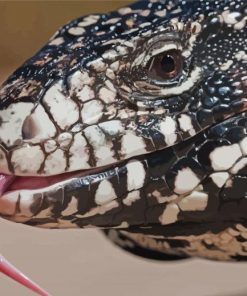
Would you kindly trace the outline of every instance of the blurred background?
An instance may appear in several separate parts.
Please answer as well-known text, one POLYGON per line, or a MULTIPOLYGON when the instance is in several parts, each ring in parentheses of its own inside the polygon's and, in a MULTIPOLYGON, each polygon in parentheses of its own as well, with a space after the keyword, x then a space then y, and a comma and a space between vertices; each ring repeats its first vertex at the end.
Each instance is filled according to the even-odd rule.
MULTIPOLYGON (((100 232, 93 230, 65 230, 61 231, 36 229, 0 220, 0 252, 14 264, 50 292, 54 296, 146 296, 154 295, 161 296, 247 296, 247 263, 220 263, 203 260, 186 260, 174 263, 159 263, 151 261, 146 261, 128 254, 115 247, 102 236, 100 232)), ((72 19, 85 14, 107 11, 126 5, 132 1, 82 1, 0 1, 0 82, 4 80, 10 73, 25 60, 35 53, 59 27, 72 19)), ((34 294, 0 274, 0 296, 30 296, 34 294)))

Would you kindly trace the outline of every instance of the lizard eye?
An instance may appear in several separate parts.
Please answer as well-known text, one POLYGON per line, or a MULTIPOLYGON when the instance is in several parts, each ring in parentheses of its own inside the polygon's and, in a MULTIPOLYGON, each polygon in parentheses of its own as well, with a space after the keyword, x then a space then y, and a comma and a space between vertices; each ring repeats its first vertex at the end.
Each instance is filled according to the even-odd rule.
POLYGON ((181 73, 183 69, 183 58, 181 52, 178 50, 173 49, 162 53, 152 57, 150 61, 148 62, 147 67, 149 75, 150 78, 156 80, 169 80, 174 79, 181 74, 181 73))

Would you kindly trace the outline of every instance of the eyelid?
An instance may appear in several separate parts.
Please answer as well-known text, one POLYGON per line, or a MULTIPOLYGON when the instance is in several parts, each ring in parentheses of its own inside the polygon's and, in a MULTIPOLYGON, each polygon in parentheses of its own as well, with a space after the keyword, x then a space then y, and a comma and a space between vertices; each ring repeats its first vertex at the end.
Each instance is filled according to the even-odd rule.
POLYGON ((155 44, 154 44, 148 49, 146 54, 143 60, 143 66, 145 67, 152 58, 160 54, 165 53, 171 50, 178 50, 182 51, 182 47, 179 43, 172 41, 174 42, 168 42, 164 43, 162 47, 158 47, 157 50, 154 45, 158 46, 157 45, 157 43, 160 43, 160 41, 155 44))

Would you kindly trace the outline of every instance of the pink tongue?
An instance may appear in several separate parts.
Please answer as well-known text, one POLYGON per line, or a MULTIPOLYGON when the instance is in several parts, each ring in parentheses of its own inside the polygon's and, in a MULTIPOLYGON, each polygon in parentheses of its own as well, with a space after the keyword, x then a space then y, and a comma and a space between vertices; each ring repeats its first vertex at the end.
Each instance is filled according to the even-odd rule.
POLYGON ((31 280, 18 270, 12 265, 0 254, 0 271, 14 280, 25 286, 38 294, 38 295, 43 296, 49 296, 49 294, 41 288, 31 280))
POLYGON ((16 177, 15 176, 0 174, 0 198, 10 184, 14 181, 16 177))

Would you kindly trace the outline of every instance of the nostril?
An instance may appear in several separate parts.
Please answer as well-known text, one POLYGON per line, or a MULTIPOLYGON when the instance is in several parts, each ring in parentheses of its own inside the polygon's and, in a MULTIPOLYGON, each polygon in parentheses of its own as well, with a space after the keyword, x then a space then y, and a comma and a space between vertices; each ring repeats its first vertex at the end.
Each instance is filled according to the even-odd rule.
POLYGON ((52 137, 56 134, 56 129, 50 118, 48 116, 44 109, 40 104, 34 111, 34 112, 27 116, 23 123, 22 128, 22 136, 23 140, 28 140, 33 143, 37 143, 41 141, 42 140, 48 139, 52 137))
POLYGON ((29 140, 35 138, 35 136, 39 133, 39 129, 32 115, 29 115, 24 121, 22 127, 22 136, 23 140, 29 140))

